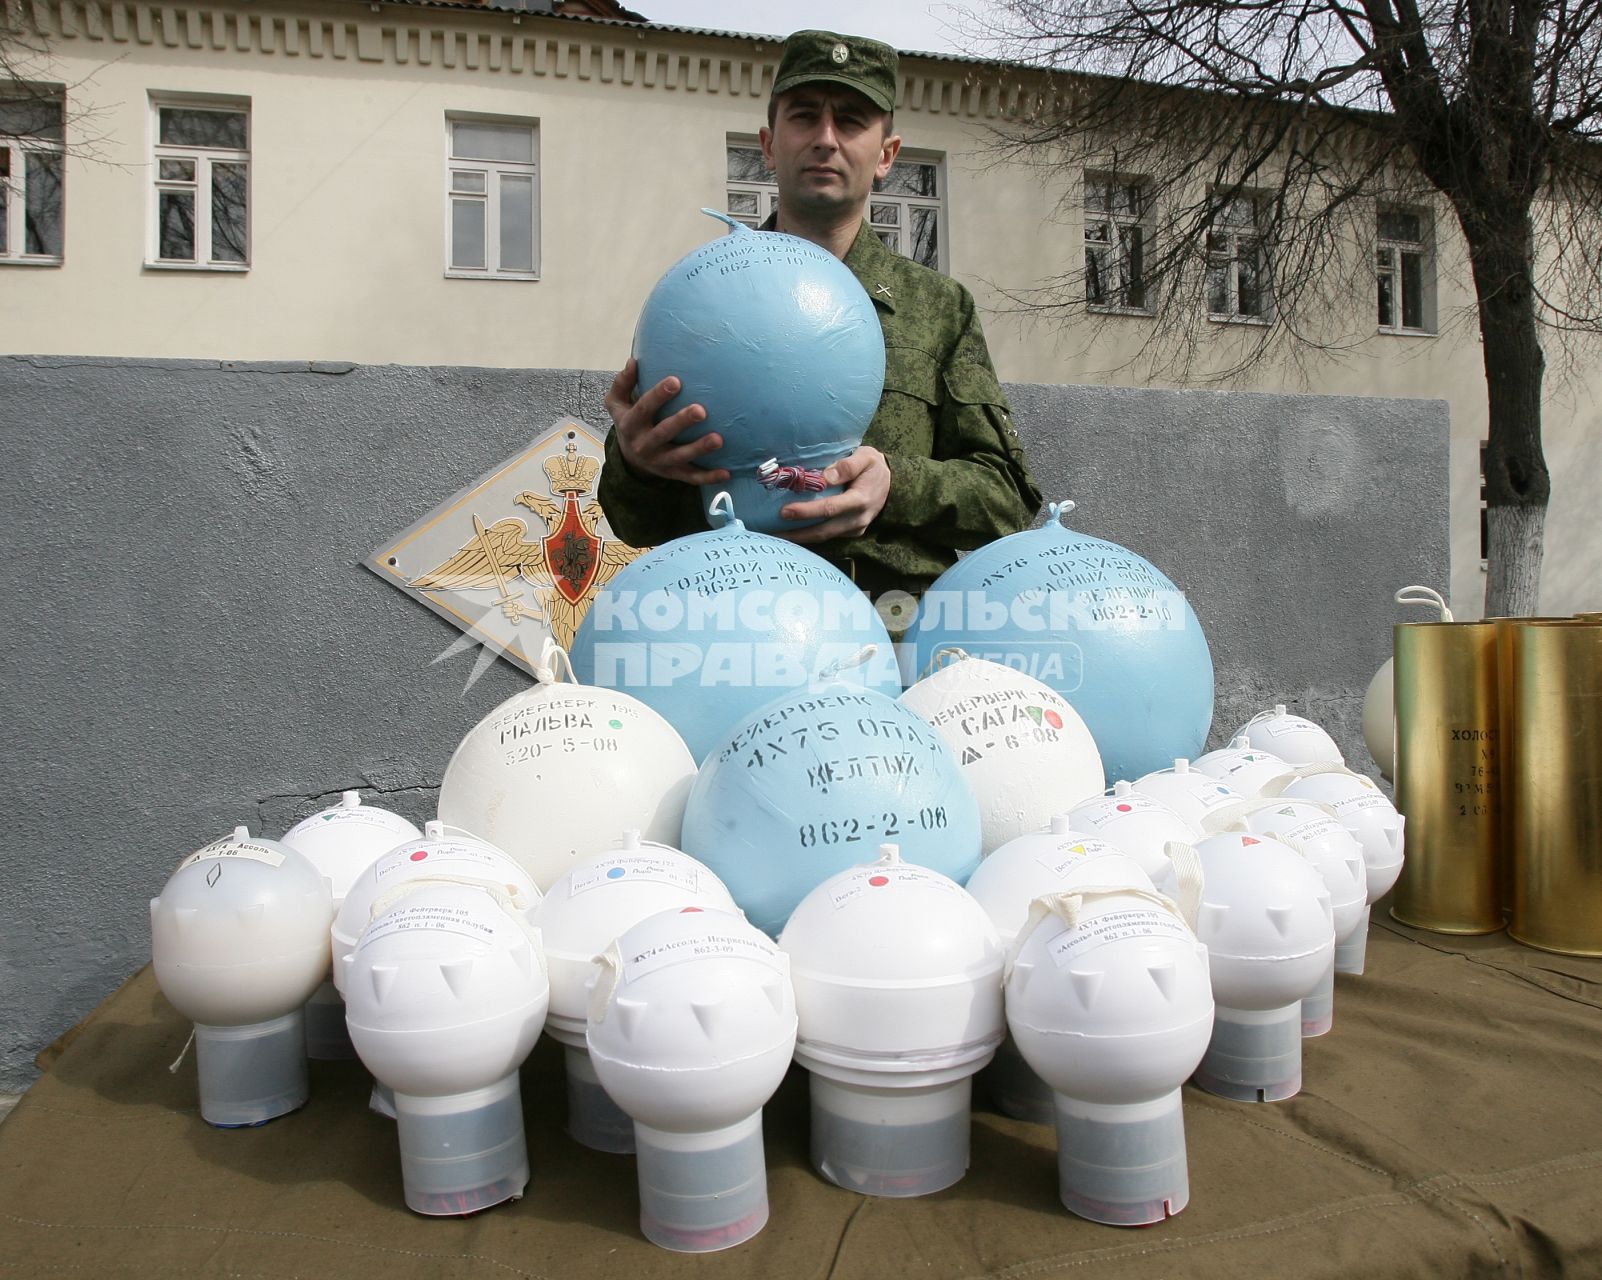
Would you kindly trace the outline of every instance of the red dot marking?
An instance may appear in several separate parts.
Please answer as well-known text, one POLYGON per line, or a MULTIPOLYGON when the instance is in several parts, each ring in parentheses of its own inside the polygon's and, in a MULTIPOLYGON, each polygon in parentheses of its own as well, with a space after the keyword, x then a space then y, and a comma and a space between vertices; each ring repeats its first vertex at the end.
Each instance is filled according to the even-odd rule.
POLYGON ((1132 812, 1132 806, 1127 804, 1121 804, 1115 807, 1117 812, 1132 812))
POLYGON ((888 878, 881 875, 869 878, 868 885, 875 887, 880 887, 889 883, 888 878))
POLYGON ((410 855, 410 861, 416 862, 424 860, 429 856, 426 850, 418 850, 410 855))
POLYGON ((702 912, 703 908, 693 907, 686 907, 681 909, 681 914, 694 913, 702 912))
POLYGON ((1259 841, 1257 839, 1250 837, 1243 837, 1241 842, 1243 847, 1256 845, 1259 841))
POLYGON ((1048 710, 1045 713, 1045 718, 1048 724, 1054 729, 1061 729, 1063 725, 1062 717, 1054 711, 1048 710))

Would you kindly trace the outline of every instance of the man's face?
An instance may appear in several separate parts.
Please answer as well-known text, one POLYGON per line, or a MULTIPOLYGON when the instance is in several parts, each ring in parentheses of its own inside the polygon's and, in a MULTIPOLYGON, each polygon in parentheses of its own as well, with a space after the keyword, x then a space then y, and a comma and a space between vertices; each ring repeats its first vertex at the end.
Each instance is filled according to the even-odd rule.
POLYGON ((900 137, 886 133, 887 115, 854 89, 822 83, 801 86, 782 95, 777 101, 773 127, 760 130, 760 140, 767 165, 776 175, 782 206, 801 212, 832 214, 861 210, 876 179, 887 175, 900 148, 900 137))

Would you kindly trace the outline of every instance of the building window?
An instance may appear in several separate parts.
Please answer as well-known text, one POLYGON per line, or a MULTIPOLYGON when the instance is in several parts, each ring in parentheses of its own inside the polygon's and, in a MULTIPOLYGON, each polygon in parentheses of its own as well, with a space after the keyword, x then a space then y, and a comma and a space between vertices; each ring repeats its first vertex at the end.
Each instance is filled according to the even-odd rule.
POLYGON ((448 120, 446 239, 447 274, 458 278, 537 279, 539 267, 539 225, 538 138, 536 122, 454 118, 448 120))
POLYGON ((1378 212, 1376 261, 1378 326, 1383 330, 1398 332, 1430 332, 1433 328, 1433 276, 1430 265, 1425 217, 1418 210, 1382 209, 1378 212))
POLYGON ((153 203, 149 265, 214 270, 242 270, 249 266, 249 108, 243 100, 185 100, 153 101, 153 203))
POLYGON ((1207 233, 1206 287, 1209 316, 1222 320, 1270 321, 1273 317, 1273 303, 1267 251, 1262 229, 1266 223, 1267 201, 1260 196, 1237 194, 1221 201, 1212 229, 1207 233))
POLYGON ((1145 182, 1106 175, 1086 174, 1084 182, 1085 227, 1085 301, 1094 308, 1146 311, 1148 307, 1145 256, 1149 235, 1146 223, 1150 202, 1149 187, 1145 182))
MULTIPOLYGON (((869 224, 887 247, 930 268, 941 271, 943 262, 943 164, 937 155, 902 151, 888 176, 874 184, 868 207, 869 224)), ((760 226, 777 208, 779 190, 757 143, 732 139, 727 143, 726 196, 728 213, 737 220, 752 227, 760 226)))
POLYGON ((750 227, 758 227, 777 211, 778 189, 772 173, 768 170, 759 145, 730 141, 726 148, 726 193, 727 211, 730 216, 750 227))
POLYGON ((64 97, 61 91, 14 86, 12 94, 0 100, 0 262, 59 266, 63 252, 64 97))

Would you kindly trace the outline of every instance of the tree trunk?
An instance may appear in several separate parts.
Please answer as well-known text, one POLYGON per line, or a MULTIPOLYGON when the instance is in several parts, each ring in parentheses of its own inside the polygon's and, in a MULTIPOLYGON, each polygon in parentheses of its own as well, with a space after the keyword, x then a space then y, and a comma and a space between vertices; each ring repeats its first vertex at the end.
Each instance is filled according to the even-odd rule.
POLYGON ((1488 572, 1484 616, 1530 616, 1537 611, 1545 516, 1551 485, 1541 443, 1542 392, 1544 357, 1536 331, 1533 228, 1527 208, 1495 219, 1464 217, 1480 311, 1488 400, 1488 443, 1485 466, 1488 537, 1488 572))

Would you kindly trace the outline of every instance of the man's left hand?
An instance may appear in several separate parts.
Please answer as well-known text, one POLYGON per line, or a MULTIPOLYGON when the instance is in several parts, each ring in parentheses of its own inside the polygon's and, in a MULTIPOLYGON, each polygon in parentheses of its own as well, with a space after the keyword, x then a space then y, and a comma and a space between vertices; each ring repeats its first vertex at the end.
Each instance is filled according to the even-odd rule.
POLYGON ((787 504, 780 511, 781 518, 790 520, 823 518, 820 524, 777 534, 800 545, 810 545, 838 538, 856 537, 863 534, 884 507, 890 490, 891 474, 887 461, 881 451, 869 446, 861 446, 850 455, 825 469, 824 478, 829 487, 843 486, 843 492, 832 496, 787 504))

